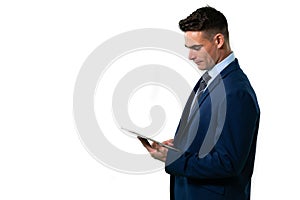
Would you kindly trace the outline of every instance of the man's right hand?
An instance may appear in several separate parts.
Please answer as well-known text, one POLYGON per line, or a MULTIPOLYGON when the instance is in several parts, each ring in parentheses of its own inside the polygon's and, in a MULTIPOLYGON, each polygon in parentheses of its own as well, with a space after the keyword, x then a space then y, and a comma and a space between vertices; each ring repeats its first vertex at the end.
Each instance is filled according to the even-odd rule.
MULTIPOLYGON (((166 160, 168 149, 159 145, 158 143, 154 142, 151 144, 145 139, 138 137, 138 138, 141 142, 143 145, 154 159, 161 160, 159 161, 165 162, 166 160)), ((173 146, 173 139, 168 140, 161 143, 171 146, 173 146)))

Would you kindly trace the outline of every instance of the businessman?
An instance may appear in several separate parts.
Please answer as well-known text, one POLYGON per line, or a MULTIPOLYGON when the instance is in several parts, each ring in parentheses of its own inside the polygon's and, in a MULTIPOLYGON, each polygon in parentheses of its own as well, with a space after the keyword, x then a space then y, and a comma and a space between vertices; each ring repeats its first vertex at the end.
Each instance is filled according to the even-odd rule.
POLYGON ((260 112, 255 93, 247 77, 242 70, 230 47, 227 21, 224 15, 215 9, 207 6, 198 9, 185 19, 179 22, 180 29, 184 32, 185 40, 185 45, 189 50, 189 57, 204 73, 196 84, 189 97, 184 109, 174 138, 164 142, 165 144, 172 145, 182 150, 180 152, 169 150, 155 143, 149 144, 142 142, 153 158, 165 162, 165 171, 171 176, 170 193, 171 200, 250 200, 251 178, 253 171, 260 112))

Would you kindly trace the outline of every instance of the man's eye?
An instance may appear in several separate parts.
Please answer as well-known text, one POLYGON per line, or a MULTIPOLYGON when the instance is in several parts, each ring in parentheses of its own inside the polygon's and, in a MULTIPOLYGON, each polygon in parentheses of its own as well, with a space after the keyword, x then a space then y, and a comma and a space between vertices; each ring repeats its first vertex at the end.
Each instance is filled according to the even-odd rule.
POLYGON ((198 51, 200 50, 202 46, 195 46, 197 47, 193 47, 192 49, 198 51))

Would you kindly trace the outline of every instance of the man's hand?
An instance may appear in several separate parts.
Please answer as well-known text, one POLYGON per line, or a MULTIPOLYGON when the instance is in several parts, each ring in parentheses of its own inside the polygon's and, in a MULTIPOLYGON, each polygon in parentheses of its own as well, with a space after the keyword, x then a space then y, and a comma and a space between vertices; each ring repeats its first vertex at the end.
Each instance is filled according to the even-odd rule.
MULTIPOLYGON (((140 140, 144 147, 145 147, 152 157, 163 162, 167 161, 166 160, 166 156, 167 156, 168 149, 159 145, 158 143, 154 142, 151 145, 146 139, 139 137, 137 138, 140 140)), ((161 143, 171 146, 173 146, 173 139, 168 140, 161 143)))

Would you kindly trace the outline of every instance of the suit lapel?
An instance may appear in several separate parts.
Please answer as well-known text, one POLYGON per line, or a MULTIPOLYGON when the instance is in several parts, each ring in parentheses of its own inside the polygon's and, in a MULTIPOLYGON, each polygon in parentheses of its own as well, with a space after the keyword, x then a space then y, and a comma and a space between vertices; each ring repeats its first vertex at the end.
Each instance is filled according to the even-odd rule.
POLYGON ((181 120, 184 119, 185 123, 181 125, 185 125, 182 128, 183 132, 190 123, 194 117, 195 113, 200 109, 200 107, 204 101, 209 95, 220 83, 227 75, 231 72, 235 70, 239 67, 237 58, 235 60, 226 67, 212 82, 200 97, 199 96, 198 103, 198 107, 191 112, 194 112, 190 114, 192 115, 189 120, 190 121, 187 121, 189 113, 188 111, 186 110, 190 108, 190 105, 193 99, 193 98, 190 97, 193 96, 194 98, 195 92, 195 88, 197 88, 199 87, 199 80, 193 90, 194 95, 190 95, 189 99, 189 103, 188 106, 185 107, 185 114, 181 120))
POLYGON ((189 111, 195 95, 197 90, 198 90, 200 83, 200 78, 194 87, 191 93, 183 110, 178 127, 176 133, 176 134, 186 126, 187 120, 189 115, 189 111))
POLYGON ((200 108, 200 107, 204 101, 214 89, 220 82, 221 78, 220 75, 218 75, 203 93, 199 98, 196 103, 198 103, 198 105, 196 109, 191 110, 192 113, 189 114, 191 115, 188 122, 190 122, 193 118, 195 114, 200 108))

